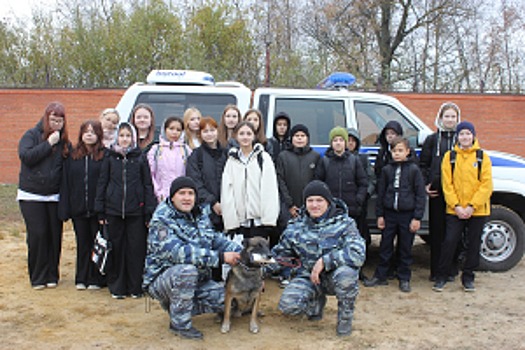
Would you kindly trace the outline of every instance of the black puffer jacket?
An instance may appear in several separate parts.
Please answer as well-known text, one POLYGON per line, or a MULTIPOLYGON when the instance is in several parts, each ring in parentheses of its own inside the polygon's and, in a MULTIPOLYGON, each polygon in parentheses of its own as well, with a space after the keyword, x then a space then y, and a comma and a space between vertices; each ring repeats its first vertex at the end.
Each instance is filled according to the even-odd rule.
POLYGON ((59 194, 63 162, 62 151, 64 144, 62 140, 53 146, 43 139, 43 123, 41 119, 34 128, 28 130, 22 137, 19 143, 18 149, 19 157, 21 161, 21 167, 19 175, 19 189, 33 194, 44 195, 59 194))
POLYGON ((125 156, 111 149, 107 150, 103 161, 97 186, 97 192, 95 204, 95 211, 102 217, 106 215, 121 216, 123 219, 127 216, 136 216, 140 215, 151 216, 155 209, 157 203, 154 193, 149 166, 146 157, 139 148, 135 147, 130 151, 125 156))
POLYGON ((348 208, 348 214, 353 217, 358 217, 361 213, 363 204, 366 198, 368 183, 367 176, 364 169, 357 156, 347 150, 341 155, 337 155, 330 146, 316 169, 316 178, 326 183, 331 191, 332 195, 343 200, 348 208))
POLYGON ((424 178, 425 184, 431 184, 432 189, 440 191, 442 187, 441 182, 441 164, 444 154, 448 151, 453 149, 456 140, 454 131, 439 131, 427 137, 422 148, 420 155, 420 167, 424 178))
POLYGON ((102 164, 102 160, 96 161, 89 155, 75 160, 71 156, 66 159, 63 169, 63 174, 60 188, 59 217, 61 220, 65 221, 71 218, 78 218, 82 217, 87 218, 96 215, 95 210, 95 200, 98 181, 102 164))
POLYGON ((419 168, 411 159, 403 162, 391 162, 382 169, 381 175, 378 179, 378 194, 376 204, 376 213, 377 217, 384 216, 385 209, 400 211, 414 211, 413 218, 421 220, 424 213, 426 202, 426 193, 425 191, 423 177, 419 168), (399 175, 398 181, 395 180, 397 175, 399 175))
POLYGON ((309 146, 299 148, 295 147, 282 151, 279 155, 276 162, 276 168, 278 179, 281 201, 289 208, 295 205, 299 208, 303 205, 302 193, 305 186, 315 178, 315 172, 320 158, 319 154, 309 146))
POLYGON ((355 128, 349 128, 348 133, 349 137, 353 137, 356 141, 356 147, 352 154, 358 156, 365 171, 367 176, 368 182, 368 187, 367 192, 370 197, 375 191, 377 179, 373 166, 371 164, 367 154, 360 154, 359 152, 361 145, 361 141, 359 133, 355 128))
POLYGON ((198 202, 210 204, 211 206, 220 201, 220 195, 222 175, 227 157, 225 149, 218 144, 216 149, 210 148, 207 144, 203 143, 200 147, 196 148, 190 156, 187 165, 186 174, 194 180, 197 186, 198 202))

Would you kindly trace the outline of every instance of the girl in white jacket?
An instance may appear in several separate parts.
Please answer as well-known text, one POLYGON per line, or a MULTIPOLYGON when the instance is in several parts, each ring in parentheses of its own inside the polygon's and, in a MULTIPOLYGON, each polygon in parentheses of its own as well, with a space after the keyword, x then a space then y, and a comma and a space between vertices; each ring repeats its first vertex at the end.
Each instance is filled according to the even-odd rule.
POLYGON ((274 165, 270 156, 258 142, 254 146, 255 130, 252 124, 244 121, 238 124, 234 130, 234 137, 239 144, 239 148, 234 147, 230 149, 222 178, 221 195, 222 211, 225 230, 241 233, 245 238, 257 236, 267 237, 274 231, 279 212, 279 200, 277 179, 274 165))

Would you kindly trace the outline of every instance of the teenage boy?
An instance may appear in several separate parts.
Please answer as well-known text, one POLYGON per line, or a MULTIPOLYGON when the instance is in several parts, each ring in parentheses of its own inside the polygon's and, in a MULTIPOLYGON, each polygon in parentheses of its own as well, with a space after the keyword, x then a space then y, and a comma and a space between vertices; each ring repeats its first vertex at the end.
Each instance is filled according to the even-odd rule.
POLYGON ((272 155, 275 161, 280 152, 290 147, 290 137, 289 137, 291 121, 287 113, 283 112, 278 112, 274 119, 273 132, 273 137, 269 141, 272 146, 273 153, 272 155))
POLYGON ((474 280, 475 276, 474 271, 479 266, 479 255, 482 231, 487 218, 490 214, 490 198, 493 190, 492 175, 492 167, 490 159, 486 153, 481 151, 473 124, 465 121, 458 124, 456 129, 457 143, 452 151, 447 152, 443 158, 441 174, 443 191, 446 204, 446 228, 439 261, 437 279, 433 287, 434 291, 441 292, 446 284, 447 278, 450 274, 454 254, 466 228, 467 241, 466 257, 461 276, 464 292, 475 292, 474 280))
POLYGON ((426 198, 423 177, 419 168, 409 157, 410 149, 408 139, 398 137, 392 140, 391 146, 392 162, 384 167, 378 180, 378 199, 376 204, 377 226, 383 231, 380 246, 380 262, 377 267, 373 278, 364 282, 366 287, 370 287, 388 284, 387 277, 391 259, 393 254, 394 238, 398 234, 399 260, 397 270, 397 276, 399 280, 399 287, 402 292, 411 292, 410 286, 412 257, 411 251, 415 234, 420 227, 420 222, 424 213, 426 198))

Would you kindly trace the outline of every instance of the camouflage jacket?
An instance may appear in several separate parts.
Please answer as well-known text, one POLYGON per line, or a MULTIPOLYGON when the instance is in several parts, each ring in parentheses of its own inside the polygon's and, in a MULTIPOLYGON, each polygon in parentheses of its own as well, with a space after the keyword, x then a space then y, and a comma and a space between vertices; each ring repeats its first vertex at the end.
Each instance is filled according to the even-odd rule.
POLYGON ((308 216, 305 210, 299 218, 290 221, 282 236, 280 241, 272 250, 273 255, 277 257, 294 257, 300 259, 302 265, 298 271, 298 275, 309 275, 316 261, 322 257, 326 271, 330 272, 341 266, 347 265, 357 269, 363 265, 366 253, 365 241, 361 237, 356 227, 354 220, 347 215, 346 205, 340 199, 334 199, 333 203, 328 209, 327 216, 317 222, 308 216))
POLYGON ((219 267, 220 253, 232 251, 240 252, 241 248, 238 244, 228 240, 221 232, 215 231, 209 219, 210 207, 196 207, 192 213, 183 213, 175 209, 169 199, 160 203, 154 213, 150 224, 147 245, 147 253, 145 263, 145 270, 143 278, 143 289, 147 290, 148 286, 166 269, 176 264, 191 264, 196 266, 202 275, 209 275, 211 267, 219 267))

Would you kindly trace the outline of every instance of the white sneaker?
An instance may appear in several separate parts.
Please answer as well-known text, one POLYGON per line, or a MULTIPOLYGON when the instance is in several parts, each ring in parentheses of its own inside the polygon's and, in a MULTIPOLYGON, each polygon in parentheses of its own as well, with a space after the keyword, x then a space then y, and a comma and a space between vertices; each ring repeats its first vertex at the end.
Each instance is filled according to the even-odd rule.
POLYGON ((99 290, 102 288, 98 285, 90 285, 86 288, 89 290, 99 290))
POLYGON ((57 283, 53 282, 49 282, 51 283, 47 283, 46 286, 48 288, 55 288, 57 287, 57 283))
POLYGON ((86 289, 86 285, 82 283, 78 283, 77 285, 76 283, 76 289, 79 290, 84 290, 86 289))
POLYGON ((42 290, 46 288, 46 285, 34 285, 31 287, 35 290, 42 290))

